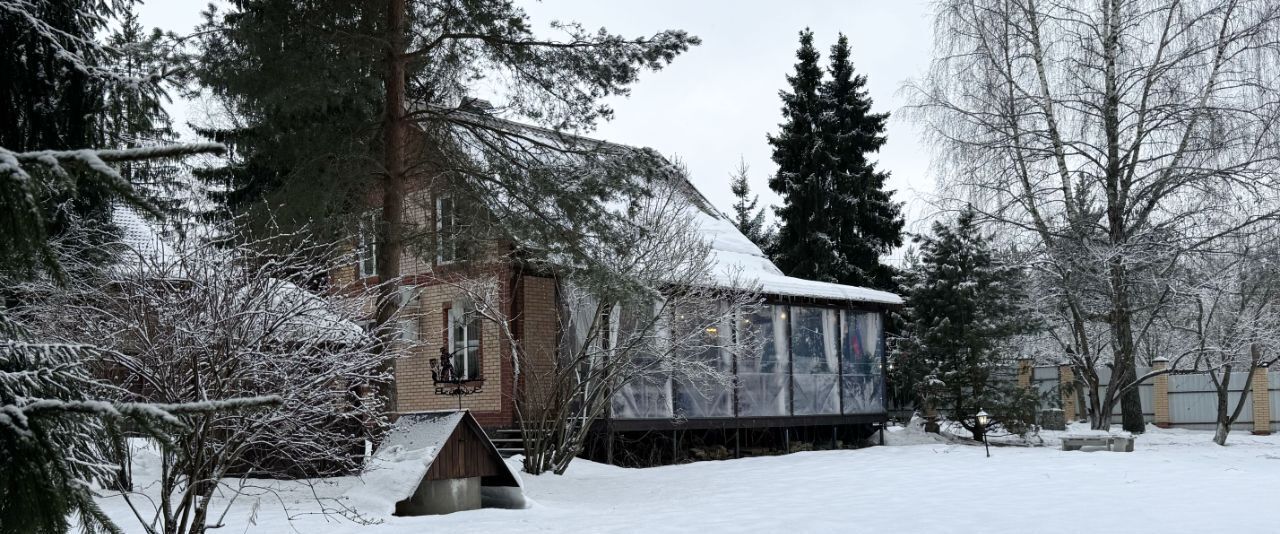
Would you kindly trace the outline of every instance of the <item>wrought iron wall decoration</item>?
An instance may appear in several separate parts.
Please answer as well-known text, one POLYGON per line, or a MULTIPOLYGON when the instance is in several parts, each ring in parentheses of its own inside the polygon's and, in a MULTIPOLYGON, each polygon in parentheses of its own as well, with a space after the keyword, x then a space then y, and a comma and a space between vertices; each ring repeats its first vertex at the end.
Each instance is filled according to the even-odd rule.
MULTIPOLYGON (((435 394, 453 396, 457 398, 458 407, 461 411, 463 397, 481 392, 485 380, 483 376, 469 377, 458 375, 452 360, 457 351, 449 352, 446 347, 440 347, 440 359, 431 359, 430 363, 435 394)), ((465 347, 457 350, 465 350, 465 347)))

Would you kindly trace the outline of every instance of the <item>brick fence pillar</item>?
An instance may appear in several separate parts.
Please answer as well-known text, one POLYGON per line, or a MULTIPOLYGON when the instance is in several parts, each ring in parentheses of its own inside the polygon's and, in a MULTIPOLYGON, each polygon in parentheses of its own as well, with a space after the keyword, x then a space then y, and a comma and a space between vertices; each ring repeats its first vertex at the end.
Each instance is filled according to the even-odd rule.
POLYGON ((1078 420, 1076 410, 1077 405, 1076 396, 1076 388, 1074 382, 1074 376, 1072 368, 1069 364, 1064 363, 1059 365, 1059 387, 1064 415, 1064 420, 1068 423, 1078 420))
POLYGON ((1021 358, 1017 360, 1018 365, 1017 372, 1017 383, 1019 388, 1026 390, 1032 389, 1033 367, 1031 359, 1025 358, 1021 358))
POLYGON ((1268 367, 1260 367, 1255 372, 1251 380, 1253 409, 1253 435, 1267 435, 1271 433, 1271 418, 1268 367))
MULTIPOLYGON (((1170 428, 1171 424, 1169 401, 1169 374, 1162 374, 1154 378, 1153 389, 1153 394, 1154 422, 1157 427, 1164 428, 1170 428)), ((1167 369, 1169 360, 1163 357, 1159 357, 1152 361, 1152 370, 1160 370, 1167 369)))

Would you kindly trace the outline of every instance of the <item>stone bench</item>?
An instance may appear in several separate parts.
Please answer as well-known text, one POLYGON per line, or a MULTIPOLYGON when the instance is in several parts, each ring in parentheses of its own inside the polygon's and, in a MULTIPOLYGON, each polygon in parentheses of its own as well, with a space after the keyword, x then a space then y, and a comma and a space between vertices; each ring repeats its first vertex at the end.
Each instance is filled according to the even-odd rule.
POLYGON ((1103 434, 1095 435, 1069 435, 1061 438, 1063 451, 1081 450, 1085 447, 1098 447, 1113 452, 1132 452, 1134 448, 1134 437, 1130 435, 1115 434, 1113 435, 1103 434))

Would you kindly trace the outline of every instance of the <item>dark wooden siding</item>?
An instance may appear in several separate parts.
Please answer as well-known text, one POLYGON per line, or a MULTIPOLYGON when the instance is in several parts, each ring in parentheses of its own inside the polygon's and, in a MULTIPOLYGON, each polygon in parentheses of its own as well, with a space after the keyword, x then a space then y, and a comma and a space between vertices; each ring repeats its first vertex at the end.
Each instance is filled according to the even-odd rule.
POLYGON ((477 428, 464 419, 454 430, 431 465, 425 478, 431 480, 477 477, 487 477, 507 473, 505 466, 498 464, 502 460, 492 449, 485 436, 478 433, 477 428))

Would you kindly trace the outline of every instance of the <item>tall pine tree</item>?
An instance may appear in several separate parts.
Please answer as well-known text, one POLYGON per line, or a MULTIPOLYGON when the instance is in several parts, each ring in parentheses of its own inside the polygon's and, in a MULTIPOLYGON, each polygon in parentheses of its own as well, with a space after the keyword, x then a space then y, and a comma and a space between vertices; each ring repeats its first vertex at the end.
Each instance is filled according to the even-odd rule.
POLYGON ((822 136, 818 125, 823 106, 819 94, 822 81, 822 71, 818 64, 820 55, 813 45, 813 34, 807 27, 800 35, 800 47, 796 54, 795 73, 786 77, 791 91, 780 91, 784 121, 778 134, 767 139, 773 148, 772 158, 779 170, 769 181, 769 187, 782 196, 783 205, 774 209, 781 226, 771 249, 771 257, 781 270, 791 276, 834 282, 838 281, 833 267, 843 263, 834 244, 838 231, 827 211, 831 185, 827 165, 822 156, 822 136))
POLYGON ((934 223, 931 235, 918 237, 919 253, 901 278, 905 299, 906 330, 901 342, 896 344, 895 366, 913 369, 918 375, 913 377, 923 399, 949 411, 951 416, 978 439, 982 438, 983 430, 972 418, 979 410, 987 410, 1009 423, 1023 398, 1021 393, 1004 387, 995 374, 1001 366, 1013 363, 1009 341, 1035 327, 1022 311, 1024 297, 1017 282, 1020 271, 1002 261, 978 227, 973 210, 966 210, 951 224, 934 223))
POLYGON ((757 208, 759 199, 758 195, 751 195, 750 187, 748 181, 748 166, 741 159, 738 166, 731 175, 731 191, 735 198, 733 220, 735 225, 740 232, 763 250, 768 250, 772 232, 766 225, 764 208, 757 208))
POLYGON ((783 196, 783 206, 777 209, 781 227, 771 252, 776 264, 789 275, 845 284, 889 289, 893 287, 893 269, 880 263, 880 256, 901 245, 903 222, 900 205, 892 201, 892 192, 883 189, 889 174, 878 170, 867 157, 885 144, 884 130, 888 115, 872 113, 864 75, 854 75, 847 38, 842 35, 832 50, 828 79, 824 81, 810 30, 802 32, 795 74, 787 78, 792 90, 782 92, 784 120, 779 135, 768 138, 774 148, 773 157, 779 168, 769 186, 783 196))
POLYGON ((828 71, 830 78, 819 88, 823 112, 819 123, 833 190, 827 215, 835 220, 836 232, 835 245, 844 263, 833 267, 837 281, 844 284, 889 289, 894 288, 892 268, 879 262, 881 256, 902 245, 902 231, 904 224, 900 205, 892 200, 892 191, 884 190, 889 173, 877 169, 868 156, 878 151, 886 142, 884 134, 888 113, 871 113, 872 101, 866 90, 866 76, 854 74, 848 41, 845 35, 840 34, 837 43, 832 47, 828 71))

